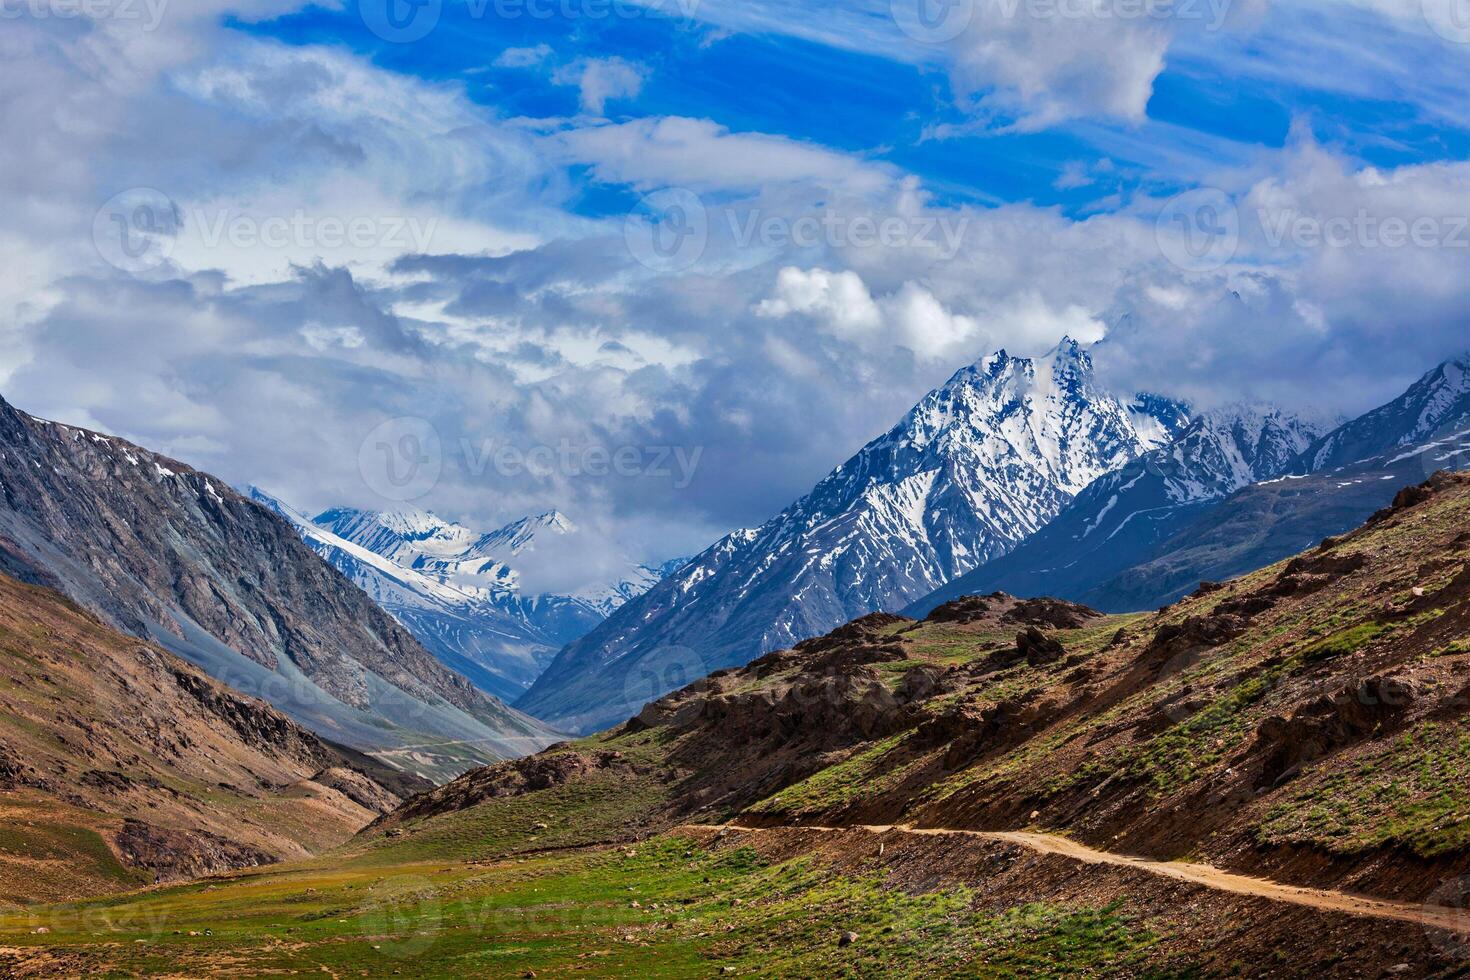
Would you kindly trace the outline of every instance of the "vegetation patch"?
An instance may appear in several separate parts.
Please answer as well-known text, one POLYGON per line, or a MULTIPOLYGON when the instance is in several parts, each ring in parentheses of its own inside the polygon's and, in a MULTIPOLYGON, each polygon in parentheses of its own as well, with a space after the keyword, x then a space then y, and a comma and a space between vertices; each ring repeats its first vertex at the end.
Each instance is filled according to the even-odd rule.
POLYGON ((1311 844, 1336 853, 1355 854, 1387 847, 1403 847, 1426 859, 1461 852, 1470 846, 1470 730, 1462 719, 1454 723, 1425 723, 1394 738, 1390 743, 1362 757, 1354 766, 1303 780, 1287 799, 1271 807, 1255 833, 1261 844, 1311 844))
POLYGON ((914 892, 888 885, 884 872, 841 874, 808 856, 772 863, 744 846, 713 851, 676 835, 623 848, 548 854, 485 865, 432 863, 346 869, 307 865, 91 903, 0 916, 0 941, 21 948, 42 946, 99 975, 321 973, 436 977, 550 975, 677 977, 713 975, 930 977, 939 974, 1009 977, 1105 976, 1136 972, 1159 937, 1112 906, 1096 908, 1032 904, 1004 911, 981 905, 976 892, 962 884, 914 892))
POLYGON ((1391 630, 1389 625, 1378 623, 1367 623, 1339 631, 1306 646, 1300 653, 1306 663, 1316 663, 1356 652, 1391 630))
POLYGON ((899 748, 909 733, 901 733, 868 745, 840 763, 825 768, 806 779, 786 788, 749 808, 748 812, 756 814, 796 814, 836 810, 865 799, 876 798, 899 785, 907 773, 923 762, 922 758, 895 765, 888 761, 888 756, 899 748))

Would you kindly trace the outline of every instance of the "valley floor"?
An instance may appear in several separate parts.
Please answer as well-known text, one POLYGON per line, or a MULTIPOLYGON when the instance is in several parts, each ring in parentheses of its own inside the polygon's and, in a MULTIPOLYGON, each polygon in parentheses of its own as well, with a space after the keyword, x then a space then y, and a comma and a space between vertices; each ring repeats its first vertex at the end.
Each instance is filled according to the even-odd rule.
POLYGON ((1449 976, 1466 963, 1470 934, 1458 909, 1420 907, 1257 882, 1259 895, 1242 878, 1202 866, 1123 859, 1048 835, 907 830, 903 828, 733 828, 686 826, 641 843, 534 851, 534 842, 484 860, 415 860, 409 844, 363 849, 347 857, 250 872, 117 898, 0 915, 0 966, 16 977, 319 975, 433 977, 602 976, 693 977, 721 975, 1066 977, 1075 976, 1449 976))

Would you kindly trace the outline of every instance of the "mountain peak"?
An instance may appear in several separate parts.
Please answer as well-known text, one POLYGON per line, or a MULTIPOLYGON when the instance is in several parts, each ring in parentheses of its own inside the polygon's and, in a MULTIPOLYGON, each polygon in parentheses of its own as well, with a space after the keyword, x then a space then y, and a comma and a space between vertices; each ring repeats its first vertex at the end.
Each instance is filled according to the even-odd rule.
POLYGON ((569 518, 558 510, 554 509, 526 518, 523 523, 564 533, 574 532, 577 528, 569 518))
POLYGON ((1035 358, 1015 358, 1002 349, 962 369, 945 385, 927 394, 897 424, 838 467, 807 494, 756 530, 731 533, 673 576, 618 611, 589 636, 569 646, 521 703, 544 716, 584 730, 625 717, 642 706, 623 699, 639 685, 625 682, 641 658, 670 650, 686 651, 705 670, 742 663, 875 610, 898 608, 1004 552, 1047 523, 1076 494, 1097 478, 1168 440, 1176 430, 1181 407, 1164 399, 1128 406, 1095 384, 1091 359, 1079 343, 1066 337, 1051 353, 1035 358))
POLYGON ((553 510, 522 518, 479 537, 469 552, 475 555, 511 558, 534 546, 536 538, 543 533, 562 535, 575 533, 578 529, 561 511, 553 510))
POLYGON ((1064 334, 1057 344, 1046 356, 1051 357, 1057 356, 1075 358, 1087 356, 1083 345, 1069 335, 1064 334))

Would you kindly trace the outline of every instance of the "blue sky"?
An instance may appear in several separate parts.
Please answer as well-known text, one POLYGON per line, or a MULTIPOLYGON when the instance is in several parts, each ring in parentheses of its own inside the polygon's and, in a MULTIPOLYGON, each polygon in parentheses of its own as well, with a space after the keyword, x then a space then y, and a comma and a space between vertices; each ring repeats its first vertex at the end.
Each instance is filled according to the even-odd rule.
POLYGON ((0 218, 0 393, 28 411, 125 436, 241 483, 259 483, 300 507, 421 505, 485 528, 556 506, 590 530, 607 565, 688 553, 789 503, 958 368, 998 348, 1040 354, 1066 333, 1090 343, 1107 382, 1124 391, 1161 390, 1204 407, 1249 399, 1328 416, 1368 409, 1467 344, 1470 294, 1470 36, 1454 17, 1459 0, 953 0, 924 28, 917 1, 661 0, 656 11, 608 0, 561 0, 553 17, 509 16, 491 0, 425 0, 422 8, 396 6, 413 38, 382 29, 390 0, 118 0, 77 19, 36 0, 0 34, 0 170, 11 204, 0 218), (364 470, 364 449, 386 425, 423 423, 436 435, 443 473, 424 494, 402 501, 364 470), (647 461, 677 448, 694 472, 589 472, 585 457, 622 449, 647 461), (560 461, 535 470, 490 464, 486 448, 517 456, 545 449, 560 461))
MULTIPOLYGON (((1088 214, 1106 195, 1158 192, 1190 186, 1223 162, 1245 162, 1258 150, 1281 150, 1295 123, 1364 164, 1391 166, 1463 158, 1470 144, 1464 111, 1438 101, 1458 102, 1466 58, 1420 23, 1342 4, 1272 5, 1247 28, 1187 35, 1171 46, 1166 67, 1154 77, 1145 117, 1119 120, 1077 118, 1036 131, 1016 132, 1003 117, 987 127, 947 136, 934 134, 939 126, 965 130, 972 119, 957 103, 939 48, 907 46, 896 26, 880 24, 884 40, 852 47, 769 30, 727 34, 721 16, 683 17, 673 0, 642 17, 504 17, 464 0, 449 0, 434 31, 418 43, 389 43, 369 30, 353 4, 342 10, 309 9, 261 24, 240 24, 240 30, 292 44, 343 44, 391 71, 464 84, 470 97, 498 114, 542 119, 571 117, 579 111, 577 88, 552 82, 558 67, 580 58, 623 59, 649 72, 636 97, 614 99, 608 116, 682 116, 711 119, 733 130, 778 134, 893 164, 920 177, 943 200, 972 203, 1030 202, 1088 214), (1113 163, 1113 174, 1087 187, 1068 187, 1063 174, 1102 158, 1113 163), (539 64, 502 68, 495 60, 505 49, 531 49, 550 48, 539 64), (1332 51, 1359 54, 1359 63, 1332 62, 1332 51)), ((578 209, 596 215, 627 207, 603 188, 588 187, 578 209)), ((840 5, 796 5, 789 19, 821 19, 840 5)), ((1214 16, 1204 0, 1197 0, 1201 19, 1214 16)))

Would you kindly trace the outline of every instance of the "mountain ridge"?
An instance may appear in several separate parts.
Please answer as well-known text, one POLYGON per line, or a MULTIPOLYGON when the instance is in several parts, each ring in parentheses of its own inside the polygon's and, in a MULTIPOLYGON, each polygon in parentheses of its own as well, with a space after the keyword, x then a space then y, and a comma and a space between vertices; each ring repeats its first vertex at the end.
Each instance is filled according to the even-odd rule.
POLYGON ((1242 468, 1207 412, 1181 434, 1175 444, 1152 452, 1102 479, 1072 501, 1049 526, 1010 553, 951 582, 903 610, 918 616, 962 595, 1003 591, 1023 595, 1050 594, 1117 612, 1173 602, 1204 579, 1227 579, 1295 552, 1322 538, 1348 530, 1390 501, 1396 489, 1440 468, 1456 469, 1470 460, 1457 461, 1436 439, 1470 429, 1470 377, 1462 360, 1452 359, 1430 370, 1397 398, 1302 444, 1311 424, 1284 429, 1278 415, 1273 449, 1242 468), (1293 458, 1283 451, 1292 444, 1300 447, 1293 458), (1414 445, 1404 440, 1427 437, 1414 445))
POLYGON ((311 518, 260 488, 249 488, 248 494, 285 517, 320 555, 371 596, 446 665, 471 679, 481 690, 508 701, 522 696, 561 648, 590 631, 620 605, 656 584, 683 560, 652 566, 631 563, 617 581, 573 594, 524 594, 521 575, 509 562, 534 550, 539 535, 574 535, 576 526, 556 509, 523 518, 490 532, 480 532, 425 511, 371 511, 335 507, 311 518))
POLYGON ((156 642, 245 694, 259 695, 311 730, 355 749, 383 753, 404 768, 447 775, 474 763, 526 752, 555 739, 546 728, 478 691, 468 680, 444 667, 385 612, 302 543, 292 526, 216 478, 116 437, 34 418, 0 399, 0 570, 56 588, 117 629, 156 642), (408 745, 435 747, 414 756, 393 754, 408 745))
POLYGON ((1009 548, 1045 524, 1068 499, 1103 474, 1166 440, 1188 415, 1184 407, 1156 396, 1140 396, 1126 404, 1095 386, 1090 356, 1068 337, 1042 358, 1015 358, 1002 350, 960 370, 804 496, 763 526, 732 533, 562 652, 517 706, 582 731, 607 722, 691 678, 737 664, 884 606, 903 605, 1009 548))

